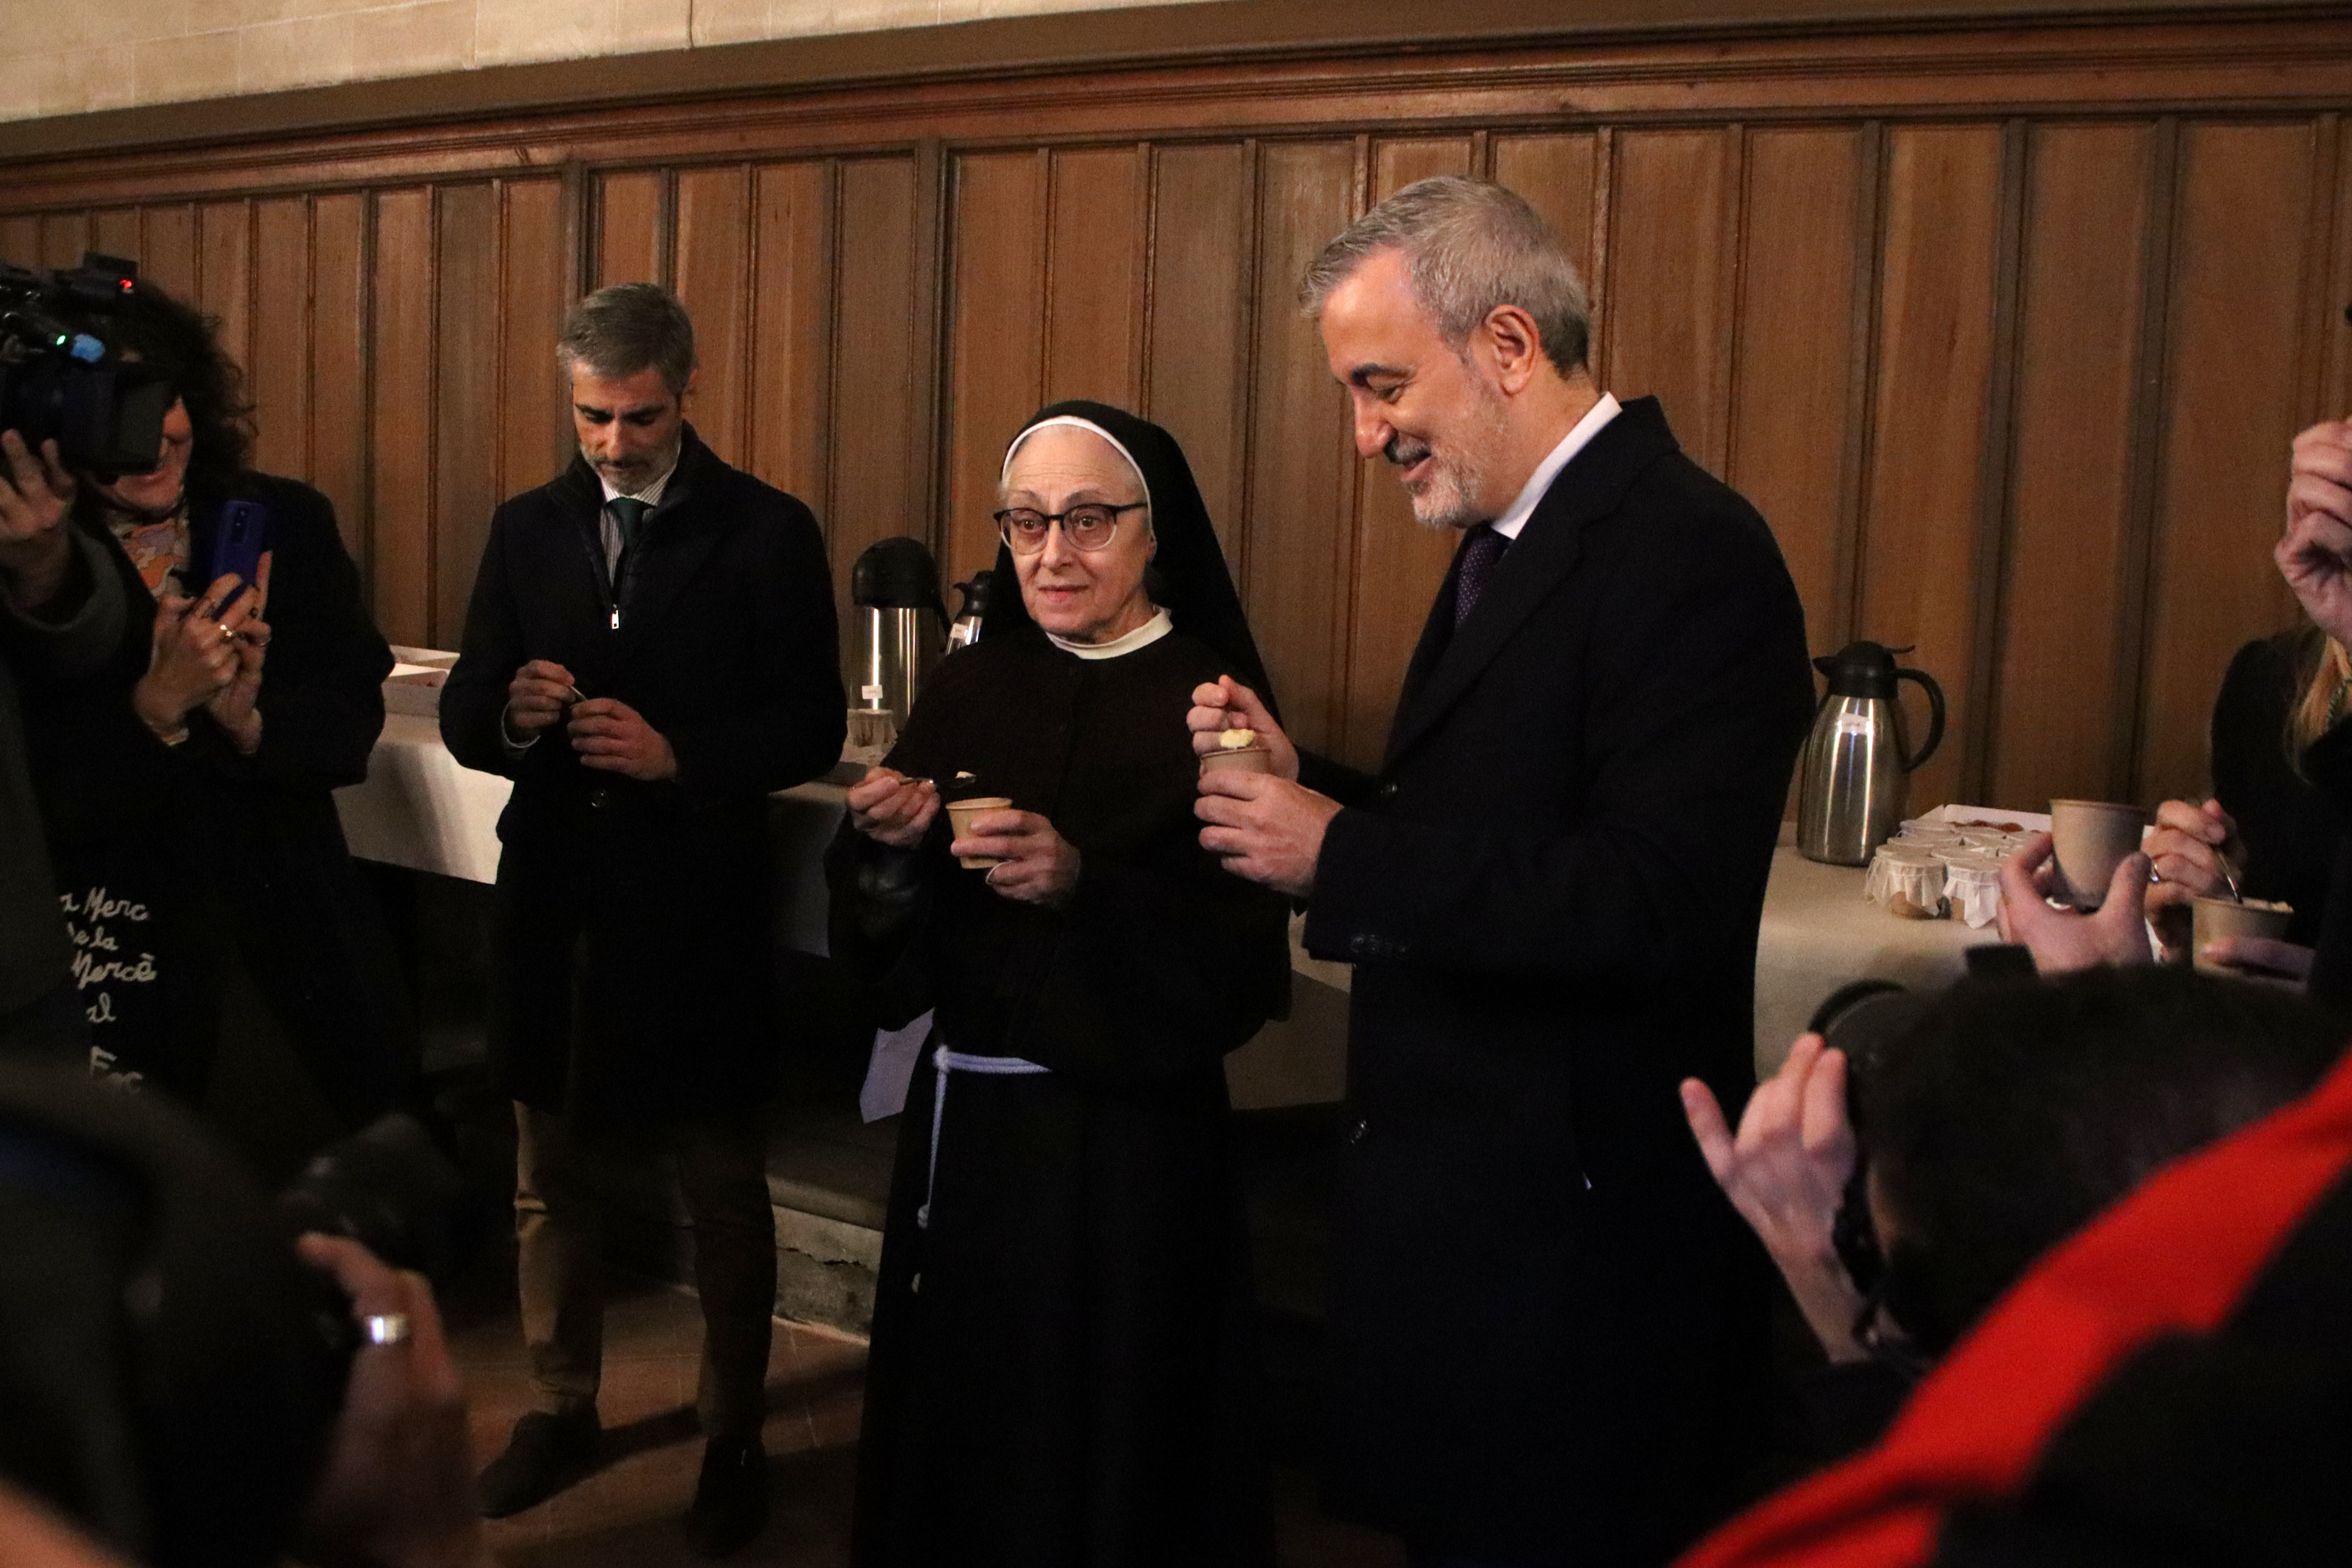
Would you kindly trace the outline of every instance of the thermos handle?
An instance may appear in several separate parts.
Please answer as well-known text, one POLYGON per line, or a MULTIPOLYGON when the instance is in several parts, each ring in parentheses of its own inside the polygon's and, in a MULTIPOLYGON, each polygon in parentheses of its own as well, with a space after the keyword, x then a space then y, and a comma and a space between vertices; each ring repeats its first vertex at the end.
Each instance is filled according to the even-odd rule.
POLYGON ((1931 711, 1930 730, 1926 743, 1916 754, 1904 759, 1904 771, 1908 773, 1927 763, 1937 750, 1945 733, 1946 721, 1945 698, 1937 681, 1924 670, 1899 667, 1895 673, 1898 681, 1913 680, 1923 687, 1929 700, 1931 711))

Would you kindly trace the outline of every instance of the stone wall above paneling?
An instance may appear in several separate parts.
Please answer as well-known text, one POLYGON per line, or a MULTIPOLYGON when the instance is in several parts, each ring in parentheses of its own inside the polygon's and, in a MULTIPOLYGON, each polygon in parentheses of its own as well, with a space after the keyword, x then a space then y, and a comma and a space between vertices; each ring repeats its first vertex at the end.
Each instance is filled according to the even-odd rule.
POLYGON ((81 0, 75 4, 0 6, 0 121, 30 119, 521 64, 683 50, 721 45, 950 24, 1004 16, 1189 3, 1185 0, 81 0))

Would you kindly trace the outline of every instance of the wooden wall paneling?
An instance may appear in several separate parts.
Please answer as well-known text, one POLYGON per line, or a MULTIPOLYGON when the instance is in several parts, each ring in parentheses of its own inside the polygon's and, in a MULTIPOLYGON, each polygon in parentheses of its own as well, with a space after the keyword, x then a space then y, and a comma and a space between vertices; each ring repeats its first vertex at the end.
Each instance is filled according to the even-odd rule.
POLYGON ((1685 452, 1714 472, 1723 472, 1727 426, 1724 391, 1731 327, 1727 310, 1727 287, 1734 262, 1727 241, 1727 215, 1736 199, 1738 141, 1731 129, 1629 131, 1616 133, 1606 278, 1601 291, 1608 386, 1622 398, 1655 394, 1685 452))
MULTIPOLYGON (((2255 124, 2207 121, 2184 126, 2179 158, 2143 731, 2139 790, 2148 799, 2191 795, 2208 785, 2208 721, 2221 677, 2239 645, 2301 618, 2270 557, 2282 523, 2289 444, 2305 410, 2293 369, 2298 341, 2309 331, 2305 280, 2281 258, 2295 257, 2307 222, 2315 136, 2310 123, 2255 124)), ((2344 331, 2339 305, 2319 330, 2344 331)))
POLYGON ((675 269, 677 292, 695 321, 701 376, 693 417, 697 431, 723 459, 740 466, 750 452, 747 426, 751 274, 751 171, 741 164, 680 172, 677 181, 675 269))
POLYGON ((840 171, 839 255, 855 260, 838 268, 832 393, 829 547, 845 638, 855 632, 846 605, 850 570, 858 553, 877 539, 903 534, 926 539, 932 531, 921 508, 929 479, 919 470, 928 444, 920 425, 930 416, 920 395, 924 374, 917 364, 916 279, 917 166, 911 156, 848 159, 840 171))
MULTIPOLYGON (((1356 148, 1349 140, 1265 143, 1259 154, 1252 423, 1248 448, 1248 574, 1242 589, 1257 643, 1277 692, 1286 730, 1308 747, 1329 750, 1340 733, 1340 679, 1355 471, 1344 395, 1331 381, 1318 332, 1295 307, 1297 278, 1322 246, 1355 216, 1356 148)), ((1365 752, 1349 751, 1350 761, 1366 761, 1365 752)))
POLYGON ((195 298, 197 273, 197 221, 195 206, 184 203, 152 205, 142 208, 142 241, 136 258, 141 262, 141 276, 183 300, 195 298))
POLYGON ((667 281, 664 266, 667 246, 668 184, 667 173, 657 170, 607 173, 596 181, 594 287, 626 281, 667 281))
POLYGON ((308 479, 310 476, 310 426, 311 298, 310 215, 307 197, 272 197, 257 202, 255 208, 254 294, 260 306, 253 312, 246 393, 254 405, 255 466, 268 472, 308 479))
POLYGON ((1009 438, 1045 400, 1043 279, 1048 212, 1046 161, 1039 153, 973 153, 958 159, 953 180, 953 233, 948 353, 946 573, 952 581, 992 565, 998 547, 990 514, 995 510, 1003 457, 1009 438))
POLYGON ((372 567, 366 525, 367 422, 373 377, 368 357, 367 325, 369 310, 368 203, 364 195, 345 192, 320 195, 311 205, 311 317, 308 374, 310 481, 333 502, 344 542, 368 583, 372 567))
MULTIPOLYGON (((1430 529, 1416 522, 1409 499, 1384 456, 1357 458, 1354 552, 1347 622, 1348 637, 1341 752, 1351 759, 1377 760, 1383 749, 1402 679, 1434 595, 1443 581, 1461 534, 1453 528, 1430 529)), ((1422 178, 1468 174, 1474 151, 1468 137, 1383 141, 1374 149, 1372 201, 1378 202, 1422 178)), ((1344 395, 1328 382, 1324 400, 1344 395)))
POLYGON ((755 175, 752 375, 749 392, 749 465, 760 477, 803 499, 829 528, 832 510, 825 460, 834 352, 832 307, 835 272, 834 164, 819 160, 761 167, 755 175))
POLYGON ((1247 381, 1253 251, 1252 148, 1231 142, 1159 149, 1154 157, 1150 309, 1147 349, 1149 377, 1140 404, 1146 416, 1170 430, 1182 446, 1237 582, 1246 575, 1248 545, 1244 522, 1244 465, 1248 417, 1247 381))
POLYGON ((252 212, 250 203, 240 201, 206 202, 197 207, 197 303, 218 320, 218 338, 226 352, 242 367, 250 366, 250 326, 252 212))
POLYGON ((391 642, 432 647, 434 572, 435 303, 436 255, 433 193, 428 187, 387 191, 375 197, 370 357, 373 378, 370 440, 370 546, 376 624, 391 642))
MULTIPOLYGON (((1874 343, 1875 393, 1862 519, 1860 612, 1853 635, 1892 646, 1916 645, 1904 662, 1934 675, 1948 693, 1951 724, 1943 751, 1911 779, 1911 804, 1920 809, 1954 799, 1969 761, 1963 743, 1971 720, 1970 674, 1976 658, 1976 588, 1993 543, 1980 529, 1978 495, 1986 445, 2000 219, 2001 132, 1997 126, 1962 126, 1894 129, 1887 138, 1874 343)), ((1915 705, 1913 735, 1924 741, 1925 712, 1915 705)))
POLYGON ((1590 290, 1592 281, 1592 252, 1594 170, 1599 139, 1595 132, 1582 131, 1495 136, 1491 142, 1492 178, 1524 196, 1549 223, 1579 264, 1590 290))
POLYGON ((2133 670, 2117 632, 2126 610, 2133 397, 2155 138, 2152 126, 2044 125, 2032 133, 2015 418, 1997 690, 2000 732, 1990 773, 1996 803, 2030 810, 2054 797, 2116 798, 2129 787, 2116 762, 2134 709, 2115 697, 2133 670))
POLYGON ((502 243, 499 256, 496 493, 501 500, 545 482, 569 463, 577 447, 568 403, 568 377, 556 362, 555 344, 570 305, 565 252, 568 242, 565 190, 562 179, 532 178, 499 182, 502 243))
POLYGON ((453 647, 462 635, 467 605, 498 500, 499 437, 503 415, 498 404, 500 298, 500 228, 498 190, 489 183, 443 186, 437 192, 435 330, 436 368, 434 389, 434 537, 433 633, 436 647, 453 647))
POLYGON ((1757 131, 1749 140, 1738 313, 1741 324, 1735 366, 1727 478, 1769 521, 1805 605, 1809 639, 1817 653, 1841 647, 1849 613, 1845 589, 1849 445, 1857 297, 1865 279, 1857 277, 1864 163, 1862 132, 1854 127, 1757 131))
POLYGON ((44 265, 40 239, 40 220, 38 216, 22 214, 0 217, 0 261, 26 268, 37 268, 44 265))
POLYGON ((1045 401, 1087 398, 1133 411, 1140 402, 1143 351, 1142 309, 1147 272, 1148 215, 1146 174, 1148 148, 1118 148, 1055 151, 1050 162, 1045 321, 1045 401))
POLYGON ((92 214, 89 244, 89 248, 113 256, 136 259, 143 239, 140 210, 132 205, 108 209, 92 214))
POLYGON ((89 217, 86 211, 47 213, 39 220, 38 265, 47 268, 70 267, 78 265, 84 252, 89 248, 89 217))

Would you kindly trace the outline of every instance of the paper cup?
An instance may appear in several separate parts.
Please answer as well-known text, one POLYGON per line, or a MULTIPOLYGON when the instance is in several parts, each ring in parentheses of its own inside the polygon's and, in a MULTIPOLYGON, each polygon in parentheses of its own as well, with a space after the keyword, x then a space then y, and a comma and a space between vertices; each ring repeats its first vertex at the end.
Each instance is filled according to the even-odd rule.
MULTIPOLYGON (((949 803, 948 807, 956 838, 968 837, 972 834, 972 822, 978 816, 1012 808, 1013 803, 1007 797, 980 797, 949 803)), ((983 869, 1003 863, 1003 858, 984 856, 959 856, 960 865, 968 869, 983 869)))
POLYGON ((2202 954, 2210 942, 2239 936, 2284 939, 2293 912, 2292 905, 2263 900, 2238 901, 2223 898, 2200 896, 2194 900, 2192 909, 2192 951, 2196 969, 2222 973, 2234 973, 2230 966, 2208 962, 2202 954))
POLYGON ((1217 771, 1237 771, 1264 773, 1272 772, 1270 749, 1254 746, 1244 748, 1215 751, 1203 755, 1200 762, 1200 772, 1204 774, 1217 771))
POLYGON ((2124 804, 2054 799, 2051 804, 2052 830, 2062 895, 2079 910, 2094 910, 2103 903, 2117 864, 2138 848, 2150 815, 2143 808, 2124 804))

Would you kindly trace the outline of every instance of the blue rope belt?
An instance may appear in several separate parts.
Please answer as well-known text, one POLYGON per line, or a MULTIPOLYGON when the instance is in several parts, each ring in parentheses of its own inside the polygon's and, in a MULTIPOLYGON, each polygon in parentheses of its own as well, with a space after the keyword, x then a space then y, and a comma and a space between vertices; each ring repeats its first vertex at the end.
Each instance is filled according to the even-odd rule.
POLYGON ((964 1072, 994 1076, 1025 1076, 1045 1074, 1051 1069, 1022 1058, 969 1054, 951 1050, 942 1045, 934 1054, 933 1063, 938 1078, 935 1091, 927 1174, 926 1197, 917 1215, 918 1228, 928 1228, 936 1184, 936 1171, 944 1108, 950 1073, 964 1072))

